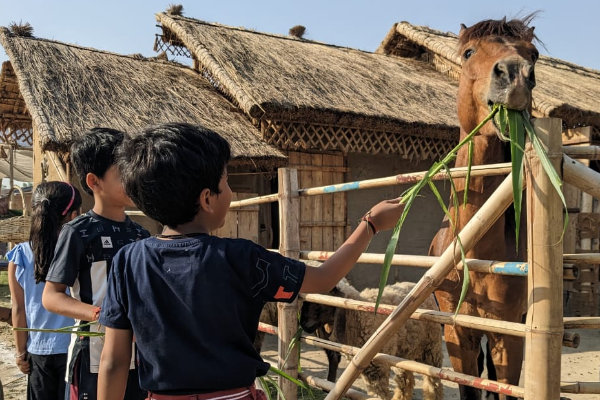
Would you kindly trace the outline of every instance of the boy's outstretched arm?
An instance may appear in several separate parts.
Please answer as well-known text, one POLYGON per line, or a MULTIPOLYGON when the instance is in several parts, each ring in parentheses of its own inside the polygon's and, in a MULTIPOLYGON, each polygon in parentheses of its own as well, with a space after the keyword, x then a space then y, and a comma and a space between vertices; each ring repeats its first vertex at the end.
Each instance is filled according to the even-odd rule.
POLYGON ((373 236, 373 226, 377 232, 393 228, 400 217, 404 208, 404 204, 400 204, 400 198, 381 202, 374 206, 367 214, 372 227, 367 221, 361 221, 358 226, 351 235, 337 251, 326 261, 321 266, 317 268, 307 266, 304 280, 300 292, 307 293, 325 293, 332 289, 352 268, 369 243, 373 236))
POLYGON ((48 311, 69 317, 86 321, 95 321, 97 318, 97 308, 93 305, 84 303, 70 296, 66 293, 67 285, 54 282, 46 281, 42 297, 42 304, 48 311))
POLYGON ((106 327, 104 345, 100 361, 98 377, 97 392, 97 400, 123 400, 125 393, 131 359, 133 334, 131 330, 123 329, 117 329, 106 327))

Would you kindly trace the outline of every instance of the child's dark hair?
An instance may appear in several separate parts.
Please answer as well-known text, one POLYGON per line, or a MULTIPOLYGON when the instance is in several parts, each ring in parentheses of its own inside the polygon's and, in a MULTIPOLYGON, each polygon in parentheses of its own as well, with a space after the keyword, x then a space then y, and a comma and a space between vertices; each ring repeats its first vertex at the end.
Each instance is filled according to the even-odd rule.
POLYGON ((93 195, 92 190, 86 185, 86 174, 92 173, 101 179, 107 170, 115 163, 116 151, 122 142, 124 137, 124 133, 115 129, 98 127, 90 129, 74 140, 71 145, 70 152, 71 162, 76 173, 80 180, 81 187, 88 194, 93 195))
POLYGON ((202 126, 180 123, 168 123, 149 127, 136 135, 126 138, 119 152, 118 164, 125 191, 139 209, 151 218, 169 227, 174 227, 192 221, 198 212, 200 206, 198 201, 201 191, 207 188, 213 193, 219 194, 219 184, 230 158, 230 148, 228 142, 215 132, 202 126))
POLYGON ((68 183, 55 181, 39 183, 32 197, 32 206, 30 236, 30 241, 34 259, 34 274, 36 283, 45 281, 49 266, 52 260, 60 229, 68 215, 80 208, 82 201, 79 191, 73 186, 68 183))

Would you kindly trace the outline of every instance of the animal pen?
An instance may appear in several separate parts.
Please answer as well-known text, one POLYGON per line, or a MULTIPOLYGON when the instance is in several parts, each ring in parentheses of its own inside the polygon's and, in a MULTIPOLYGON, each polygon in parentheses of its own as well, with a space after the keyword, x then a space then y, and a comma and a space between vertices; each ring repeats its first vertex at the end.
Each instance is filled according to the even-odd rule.
MULTIPOLYGON (((418 309, 423 300, 432 293, 439 282, 455 267, 462 268, 459 246, 451 246, 439 257, 395 255, 391 264, 430 267, 407 297, 396 307, 380 306, 377 312, 390 315, 361 349, 305 335, 300 339, 305 343, 351 355, 353 359, 335 384, 303 374, 299 377, 313 386, 329 391, 327 400, 336 400, 342 397, 364 400, 370 396, 351 389, 352 383, 371 360, 419 373, 494 392, 530 400, 558 400, 561 393, 586 394, 600 394, 600 382, 561 382, 561 346, 577 347, 580 337, 569 329, 600 329, 600 317, 563 317, 563 276, 568 280, 571 273, 568 263, 595 264, 600 262, 599 254, 563 254, 562 240, 564 210, 561 202, 533 149, 529 145, 525 151, 526 163, 528 263, 508 263, 501 260, 467 260, 470 269, 482 272, 525 276, 528 280, 528 309, 526 323, 513 323, 470 316, 418 309), (524 387, 501 383, 378 353, 385 343, 408 318, 467 327, 521 337, 526 340, 524 387)), ((282 167, 279 171, 279 192, 275 194, 232 202, 231 209, 279 201, 280 231, 280 252, 286 256, 298 259, 325 261, 332 253, 313 249, 300 249, 299 231, 300 197, 324 195, 345 191, 395 185, 420 179, 419 173, 309 188, 298 188, 297 170, 282 167)), ((573 148, 561 146, 561 119, 536 119, 534 127, 546 147, 550 160, 565 182, 596 198, 600 198, 600 174, 573 159, 598 159, 600 148, 592 146, 573 148)), ((470 175, 508 175, 488 201, 459 234, 466 253, 512 203, 512 190, 509 164, 476 167, 470 175)), ((298 352, 289 350, 289 346, 298 329, 298 301, 290 304, 280 303, 278 327, 261 324, 259 330, 279 335, 278 357, 280 370, 293 377, 298 377, 298 352)), ((344 308, 374 312, 374 304, 322 295, 301 295, 305 300, 344 308)), ((295 400, 296 385, 280 377, 281 394, 288 400, 295 400)), ((364 253, 357 262, 383 262, 383 255, 364 253)), ((452 169, 452 178, 466 177, 466 169, 452 169)), ((434 179, 448 179, 447 174, 438 174, 434 179)))

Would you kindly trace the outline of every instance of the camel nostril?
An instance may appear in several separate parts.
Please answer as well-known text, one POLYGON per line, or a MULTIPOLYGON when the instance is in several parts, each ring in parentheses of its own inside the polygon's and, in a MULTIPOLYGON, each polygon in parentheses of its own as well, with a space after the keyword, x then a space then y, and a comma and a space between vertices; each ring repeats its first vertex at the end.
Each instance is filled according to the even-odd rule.
POLYGON ((495 76, 501 78, 508 74, 508 68, 507 64, 503 61, 498 61, 494 66, 494 70, 493 68, 494 74, 495 76))

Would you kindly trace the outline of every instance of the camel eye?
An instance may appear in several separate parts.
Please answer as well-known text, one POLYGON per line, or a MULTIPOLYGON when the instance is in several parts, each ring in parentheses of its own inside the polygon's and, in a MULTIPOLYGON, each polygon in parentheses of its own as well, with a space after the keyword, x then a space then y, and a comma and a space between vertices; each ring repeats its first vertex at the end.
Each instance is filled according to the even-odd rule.
POLYGON ((475 51, 472 49, 468 49, 464 52, 463 57, 465 60, 468 59, 473 55, 475 51))

